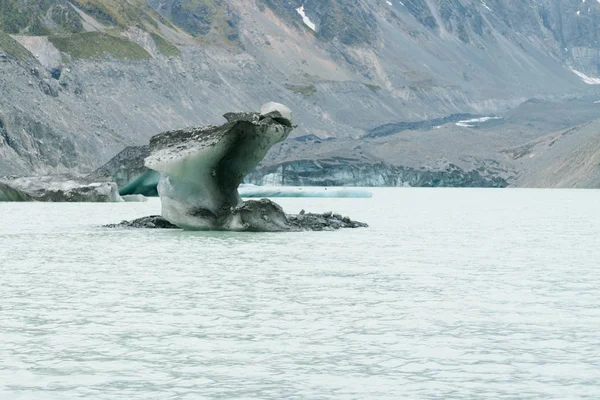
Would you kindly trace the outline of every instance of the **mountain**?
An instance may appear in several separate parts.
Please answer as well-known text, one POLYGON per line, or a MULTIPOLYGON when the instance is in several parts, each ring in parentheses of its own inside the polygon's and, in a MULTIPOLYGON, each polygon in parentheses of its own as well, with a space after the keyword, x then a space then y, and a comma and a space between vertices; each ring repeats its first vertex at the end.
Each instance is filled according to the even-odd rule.
MULTIPOLYGON (((493 186, 563 184, 539 177, 557 158, 576 153, 578 144, 585 147, 600 112, 600 2, 552 0, 305 0, 3 0, 0 9, 0 176, 93 171, 127 146, 146 144, 149 137, 159 132, 190 125, 218 123, 226 111, 257 110, 261 104, 274 99, 294 109, 296 128, 291 139, 274 149, 254 176, 254 181, 322 184, 471 185, 493 186), (557 141, 555 153, 547 153, 548 163, 519 162, 511 156, 511 150, 576 127, 583 127, 570 143, 557 141)), ((567 185, 592 184, 593 179, 583 178, 567 185)))

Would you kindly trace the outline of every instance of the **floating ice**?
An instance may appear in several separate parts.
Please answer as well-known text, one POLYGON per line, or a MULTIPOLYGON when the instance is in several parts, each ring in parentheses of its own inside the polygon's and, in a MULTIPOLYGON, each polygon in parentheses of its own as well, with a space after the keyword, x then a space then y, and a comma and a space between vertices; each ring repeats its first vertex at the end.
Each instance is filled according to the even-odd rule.
POLYGON ((148 198, 143 195, 139 194, 134 194, 136 195, 125 195, 121 196, 124 202, 148 202, 148 198))
POLYGON ((293 197, 316 198, 372 198, 372 193, 366 189, 356 188, 339 188, 317 187, 290 187, 268 186, 259 186, 248 184, 240 185, 238 190, 241 197, 250 198, 276 198, 293 197))
POLYGON ((291 121, 286 118, 292 114, 287 107, 273 103, 262 107, 265 114, 227 114, 229 122, 224 125, 166 132, 152 138, 150 144, 151 155, 145 161, 146 166, 161 173, 158 186, 158 191, 161 198, 163 218, 182 228, 192 230, 282 230, 285 223, 278 218, 278 211, 275 207, 267 206, 263 207, 265 219, 256 219, 252 209, 240 209, 246 206, 239 195, 237 189, 244 177, 256 167, 273 145, 284 140, 292 130, 291 121))
MULTIPOLYGON (((366 227, 366 225, 335 214, 315 214, 287 215, 279 205, 267 199, 256 201, 243 201, 237 190, 247 174, 257 166, 272 146, 284 140, 294 128, 291 121, 292 111, 280 103, 267 103, 261 109, 261 113, 229 113, 224 115, 228 122, 223 125, 172 131, 154 136, 150 142, 150 154, 145 160, 145 166, 160 173, 158 191, 162 205, 162 215, 111 226, 132 227, 157 227, 157 223, 162 226, 164 221, 187 230, 272 231, 331 230, 336 229, 366 227)), ((282 193, 281 187, 277 192, 282 193)))

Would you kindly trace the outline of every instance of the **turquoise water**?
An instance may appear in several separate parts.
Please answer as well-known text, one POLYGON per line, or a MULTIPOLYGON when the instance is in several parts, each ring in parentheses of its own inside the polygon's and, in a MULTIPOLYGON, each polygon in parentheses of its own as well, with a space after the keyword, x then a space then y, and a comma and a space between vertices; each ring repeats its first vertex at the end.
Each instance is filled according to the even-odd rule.
POLYGON ((369 229, 314 233, 262 234, 116 230, 100 228, 102 224, 159 213, 160 203, 88 204, 0 204, 0 399, 453 399, 498 398, 529 399, 600 398, 600 191, 403 189, 375 189, 372 199, 276 199, 288 212, 333 210, 371 224, 369 229))

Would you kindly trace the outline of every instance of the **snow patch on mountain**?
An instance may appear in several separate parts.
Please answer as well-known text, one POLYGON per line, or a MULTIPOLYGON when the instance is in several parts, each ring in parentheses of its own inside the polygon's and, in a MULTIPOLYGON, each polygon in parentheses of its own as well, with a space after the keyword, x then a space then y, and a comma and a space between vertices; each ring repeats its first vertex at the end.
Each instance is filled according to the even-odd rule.
POLYGON ((316 31, 316 24, 312 22, 308 16, 306 14, 304 9, 304 5, 302 5, 302 6, 296 9, 296 10, 301 17, 302 17, 304 24, 314 31, 316 31))
POLYGON ((581 72, 571 68, 571 71, 581 78, 584 82, 585 83, 589 85, 600 85, 600 78, 596 78, 590 77, 581 72))

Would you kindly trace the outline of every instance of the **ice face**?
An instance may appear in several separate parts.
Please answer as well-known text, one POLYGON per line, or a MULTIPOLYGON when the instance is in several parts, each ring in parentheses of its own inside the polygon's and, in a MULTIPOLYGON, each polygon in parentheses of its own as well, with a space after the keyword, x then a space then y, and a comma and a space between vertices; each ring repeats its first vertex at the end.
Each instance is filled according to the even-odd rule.
POLYGON ((159 174, 155 171, 150 170, 138 176, 126 185, 120 189, 121 196, 131 195, 138 194, 146 196, 158 196, 157 187, 159 178, 159 174))
MULTIPOLYGON (((51 202, 121 202, 123 201, 119 194, 116 183, 106 182, 92 183, 70 179, 66 180, 62 180, 54 176, 38 176, 36 177, 24 177, 4 182, 4 186, 12 188, 14 197, 14 190, 25 194, 31 199, 36 201, 51 202)), ((4 193, 9 193, 5 189, 4 193)))
POLYGON ((34 201, 29 195, 24 192, 14 188, 4 183, 0 182, 0 202, 19 202, 34 201))
POLYGON ((239 114, 238 118, 230 116, 229 122, 219 127, 211 126, 204 128, 173 131, 158 135, 152 138, 150 144, 151 155, 144 161, 147 167, 160 173, 158 192, 161 198, 163 217, 181 228, 192 230, 247 230, 252 228, 248 212, 242 212, 244 204, 238 193, 238 187, 246 175, 256 167, 273 145, 285 139, 293 128, 291 124, 291 111, 284 106, 272 103, 276 105, 262 107, 269 112, 265 114, 239 114))

